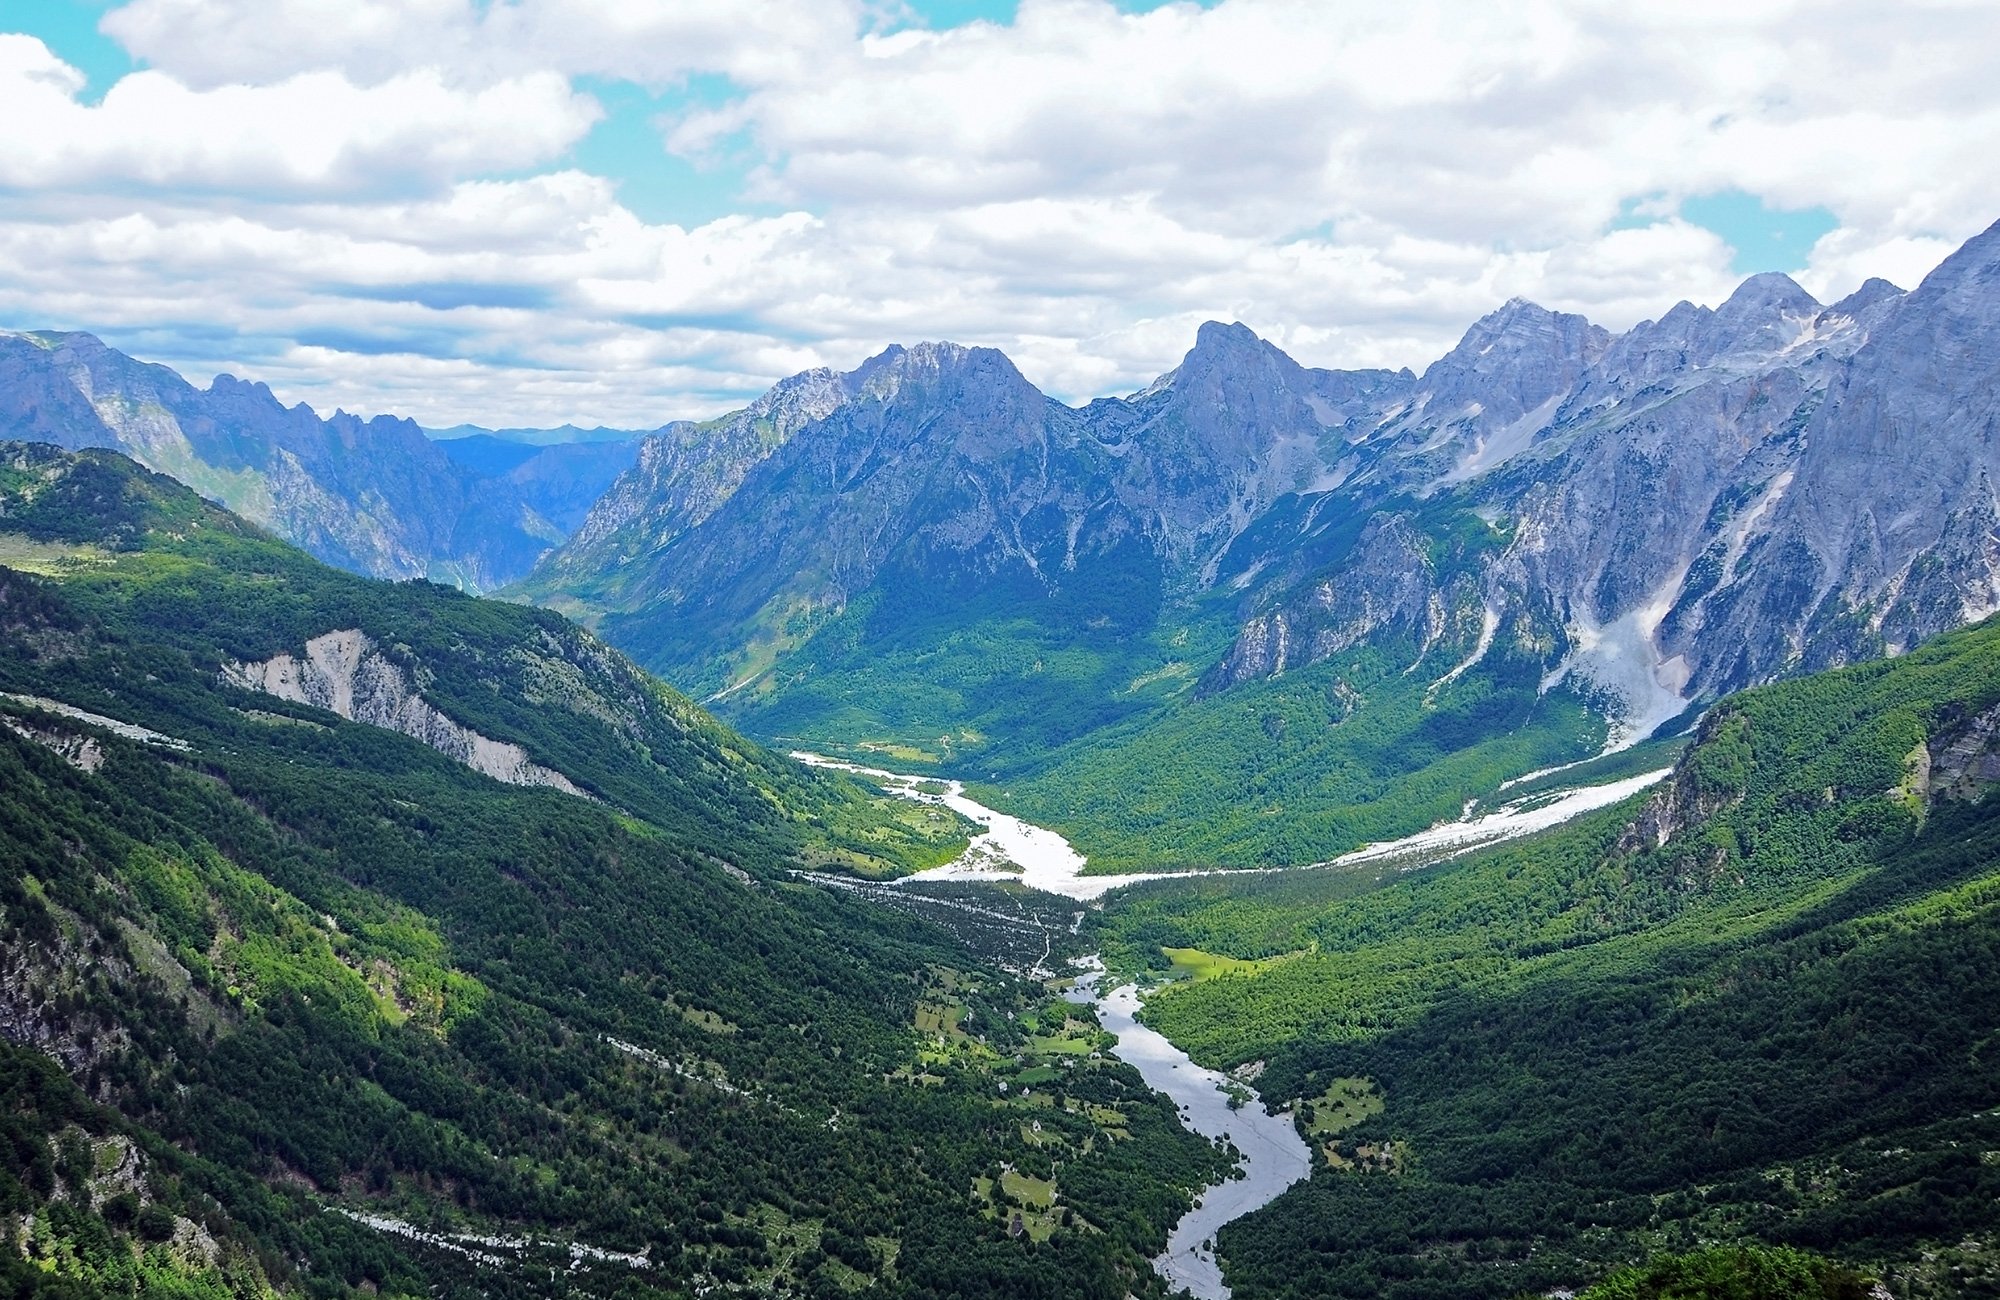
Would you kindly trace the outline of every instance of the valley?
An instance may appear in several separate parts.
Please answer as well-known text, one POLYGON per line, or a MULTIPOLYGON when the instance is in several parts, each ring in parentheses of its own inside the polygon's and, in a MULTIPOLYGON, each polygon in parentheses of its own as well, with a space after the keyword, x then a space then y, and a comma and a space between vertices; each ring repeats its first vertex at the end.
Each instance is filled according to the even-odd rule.
MULTIPOLYGON (((1664 776, 1593 763, 1598 805, 1452 857, 1451 824, 1334 868, 1224 872, 1113 883, 941 782, 868 774, 909 798, 951 799, 977 823, 1001 828, 976 861, 867 888, 900 906, 943 887, 970 908, 1036 880, 1088 906, 1015 913, 1045 975, 1056 932, 1111 968, 1092 995, 1102 1021, 1154 1056, 1149 1082, 1191 1102, 1181 1071, 1228 1117, 1221 1079, 1247 1103, 1294 1111, 1310 1150, 1309 1179, 1275 1178, 1202 1203, 1209 1217, 1182 1219, 1181 1248, 1217 1238, 1213 1264, 1198 1249, 1161 1268, 1205 1296, 1224 1278, 1233 1296, 1466 1294, 1562 1285, 1610 1270, 1618 1259, 1744 1235, 1834 1253, 1886 1277, 1893 1295, 1979 1294, 1987 1283, 1984 1145, 1997 1136, 1982 996, 1994 934, 1993 808, 1964 774, 1994 772, 1990 718, 2000 691, 2000 629, 1990 622, 1889 661, 1774 685, 1722 702, 1664 776), (1040 847, 1041 874, 1001 870, 995 843, 1040 847), (1879 1061, 1920 1059, 1921 1070, 1884 1070, 1879 1061), (1133 979, 1151 988, 1138 1021, 1133 979)), ((1559 771, 1513 785, 1548 795, 1559 771)))
POLYGON ((970 824, 793 764, 742 739, 559 617, 420 584, 384 584, 331 570, 119 455, 17 445, 0 448, 0 515, 37 546, 90 538, 108 558, 48 580, 0 570, 1 1081, 9 1159, 0 1168, 5 1284, 61 1296, 162 1289, 193 1296, 347 1293, 541 1295, 557 1259, 569 1294, 1023 1290, 1160 1294, 1146 1261, 1222 1160, 1123 1064, 1086 1055, 1094 1029, 1038 982, 1010 974, 937 928, 794 879, 803 864, 863 879, 921 871, 963 851, 970 824), (1024 1241, 1008 1232, 1019 1200, 972 1198, 980 1179, 1014 1190, 1050 1181, 1063 1198, 1024 1241), (531 766, 477 763, 509 745, 531 766), (949 1030, 924 1034, 939 1005, 952 1007, 949 1030))
POLYGON ((1773 1270, 1830 1296, 1881 1283, 1898 1300, 1993 1293, 1995 1219, 2000 644, 1992 340, 2000 335, 2000 227, 1968 242, 1910 292, 1879 282, 1828 306, 1783 276, 1753 276, 1715 309, 1683 304, 1622 334, 1516 299, 1422 372, 1311 370, 1240 325, 1205 324, 1181 365, 1141 391, 1072 407, 1048 398, 997 350, 927 342, 792 376, 738 412, 643 433, 469 430, 454 446, 404 422, 319 416, 226 376, 204 391, 74 333, 0 336, 0 429, 46 440, 0 444, 0 1093, 11 1164, 0 1179, 1 1282, 22 1293, 222 1296, 589 1295, 1320 1297, 1479 1300, 1707 1269, 1773 1270))
MULTIPOLYGON (((805 752, 793 756, 809 766, 850 772, 919 805, 947 807, 984 829, 955 861, 875 885, 820 876, 822 884, 924 914, 946 915, 986 933, 963 940, 976 950, 1012 954, 1011 968, 1028 977, 1047 980, 1069 1000, 1091 1007, 1096 1021, 1115 1041, 1111 1052, 1137 1069, 1145 1084, 1174 1103, 1178 1119, 1189 1131, 1220 1143, 1236 1162, 1226 1177, 1203 1188, 1152 1265, 1170 1287, 1204 1300, 1228 1300, 1231 1294, 1215 1255, 1214 1239, 1220 1228, 1259 1211, 1312 1173, 1313 1161, 1289 1108, 1273 1113, 1248 1082, 1199 1066, 1168 1038, 1140 1020, 1141 990, 1108 975, 1098 953, 1073 954, 1086 914, 1078 911, 1066 924, 1060 910, 1016 905, 1003 913, 999 899, 981 894, 975 886, 1004 884, 1103 908, 1111 891, 1144 883, 1216 875, 1211 871, 1087 876, 1085 860, 1061 836, 968 799, 962 784, 867 768, 805 752), (1071 952, 1063 966, 1077 973, 1058 979, 1057 953, 1071 952)), ((1671 775, 1665 768, 1634 778, 1541 793, 1473 820, 1470 807, 1460 820, 1300 870, 1340 870, 1351 877, 1366 875, 1370 864, 1385 864, 1400 873, 1440 864, 1469 851, 1544 831, 1597 808, 1619 802, 1671 775)), ((1180 974, 1195 950, 1166 950, 1180 974)), ((1256 965, 1199 955, 1223 971, 1256 965)))
POLYGON ((1701 708, 1732 689, 1899 651, 1993 611, 2000 577, 1985 537, 2000 521, 1987 481, 2000 470, 1980 413, 1991 410, 2000 228, 1971 238, 1910 291, 1877 279, 1828 304, 1778 273, 1751 276, 1714 308, 1684 302, 1621 333, 1518 298, 1486 314, 1424 372, 1307 368, 1241 324, 1205 323, 1179 365, 1140 391, 1070 406, 1044 395, 999 351, 939 342, 890 347, 850 371, 810 370, 783 381, 736 416, 655 435, 586 523, 505 595, 562 609, 750 734, 777 745, 962 780, 985 803, 1060 831, 1101 871, 1298 866, 1423 830, 1522 774, 1686 731, 1701 708))
POLYGON ((2000 119, 2000 2, 1624 5, 1592 0, 13 0, 0 15, 0 1300, 2000 1300, 2000 119))

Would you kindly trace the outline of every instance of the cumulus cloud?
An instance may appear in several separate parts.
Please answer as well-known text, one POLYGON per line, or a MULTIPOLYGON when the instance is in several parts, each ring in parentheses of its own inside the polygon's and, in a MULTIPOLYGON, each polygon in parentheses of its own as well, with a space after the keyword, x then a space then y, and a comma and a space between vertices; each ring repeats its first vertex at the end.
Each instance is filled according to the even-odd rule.
POLYGON ((78 99, 84 80, 33 37, 0 34, 0 114, 10 126, 0 137, 0 184, 29 191, 99 187, 201 187, 254 194, 276 189, 366 190, 399 180, 423 180, 545 163, 578 140, 598 116, 597 105, 554 72, 532 72, 469 89, 451 88, 437 69, 414 69, 364 87, 331 70, 299 72, 267 85, 233 84, 197 91, 156 70, 122 77, 95 106, 78 99))
POLYGON ((285 395, 448 422, 654 422, 717 411, 806 364, 852 365, 888 342, 938 336, 1005 347, 1035 381, 1069 399, 1131 389, 1176 364, 1203 318, 1241 318, 1310 364, 1423 366, 1478 316, 1516 294, 1623 328, 1687 298, 1714 303, 1735 285, 1725 240, 1677 215, 1683 198, 1741 189, 1779 210, 1823 206, 1837 218, 1799 278, 1828 299, 1877 274, 1911 285, 1959 241, 2000 217, 2000 102, 1982 55, 2000 43, 2000 13, 1984 3, 1714 0, 1668 7, 1557 0, 1467 6, 1454 0, 1226 0, 1126 13, 1105 0, 1023 0, 1012 24, 886 26, 889 5, 851 0, 130 0, 103 24, 144 65, 90 105, 80 76, 31 37, 0 35, 0 109, 17 128, 0 145, 0 322, 96 327, 202 375, 224 367, 270 379, 285 395), (660 148, 697 164, 747 162, 743 214, 686 226, 643 220, 618 202, 616 180, 579 171, 568 154, 602 112, 580 78, 626 80, 657 92, 708 79, 660 124, 660 148))
POLYGON ((138 57, 196 87, 258 82, 311 70, 336 69, 362 80, 383 80, 414 67, 437 64, 474 78, 517 75, 529 70, 602 75, 658 84, 705 71, 766 82, 810 74, 816 53, 851 39, 863 14, 853 0, 762 0, 750 6, 730 0, 295 0, 134 0, 108 14, 102 27, 138 57))

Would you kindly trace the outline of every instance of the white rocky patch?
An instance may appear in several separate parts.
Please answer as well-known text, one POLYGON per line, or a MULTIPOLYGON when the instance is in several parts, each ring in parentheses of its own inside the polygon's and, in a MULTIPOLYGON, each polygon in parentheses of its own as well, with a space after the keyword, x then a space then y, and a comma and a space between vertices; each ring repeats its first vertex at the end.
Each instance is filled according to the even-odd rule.
POLYGON ((27 739, 50 750, 72 766, 88 773, 94 773, 101 768, 104 758, 102 746, 95 738, 81 734, 68 733, 36 727, 22 719, 11 715, 0 715, 0 723, 27 739))
POLYGON ((1645 602, 1608 623, 1598 625, 1586 615, 1574 612, 1567 630, 1573 650, 1540 686, 1545 693, 1572 675, 1614 702, 1605 754, 1628 748, 1647 737, 1655 728, 1685 712, 1690 702, 1685 694, 1692 670, 1684 655, 1662 656, 1654 636, 1685 579, 1683 571, 1661 586, 1645 602))
MULTIPOLYGON (((189 742, 133 724, 124 722, 40 696, 0 692, 0 698, 62 716, 102 729, 121 738, 160 747, 183 751, 190 750, 189 742)), ((43 739, 22 724, 10 719, 8 724, 21 733, 37 740, 43 739)), ((84 766, 78 759, 64 754, 72 761, 84 766)), ((84 769, 95 771, 95 765, 84 769)), ((101 752, 96 762, 101 763, 101 752)))
POLYGON ((1207 869, 1103 875, 1082 875, 1087 860, 1058 833, 986 807, 965 796, 962 783, 890 772, 800 751, 791 757, 810 766, 844 771, 880 782, 888 793, 914 801, 950 807, 985 828, 957 861, 882 884, 864 884, 821 873, 807 873, 829 887, 885 888, 944 881, 1012 881, 1037 890, 1089 903, 1115 889, 1150 881, 1217 875, 1243 876, 1353 865, 1393 859, 1406 860, 1409 866, 1422 865, 1547 829, 1588 811, 1608 806, 1667 777, 1672 769, 1664 768, 1622 781, 1523 797, 1476 818, 1477 800, 1469 802, 1460 817, 1393 842, 1368 845, 1337 858, 1300 867, 1207 869))
POLYGON ((616 1264, 636 1271, 653 1267, 647 1252, 631 1253, 613 1251, 577 1242, 560 1242, 532 1237, 432 1231, 385 1214, 358 1211, 331 1205, 326 1210, 376 1231, 456 1254, 481 1264, 496 1267, 522 1263, 522 1253, 532 1250, 564 1251, 577 1267, 587 1262, 616 1264))
POLYGON ((1568 394, 1563 392, 1556 394, 1508 425, 1487 435, 1476 436, 1471 445, 1451 470, 1424 490, 1424 496, 1439 487, 1472 479, 1503 464, 1531 447, 1537 434, 1546 429, 1568 394))
POLYGON ((384 656, 370 638, 356 628, 330 632, 307 641, 303 659, 286 652, 260 662, 225 664, 221 675, 226 684, 327 710, 345 719, 390 730, 411 737, 473 769, 508 784, 552 788, 583 799, 591 797, 561 773, 533 763, 520 745, 487 737, 450 719, 416 691, 404 669, 384 656))
POLYGON ((1482 660, 1491 648, 1501 620, 1500 611, 1487 604, 1482 610, 1482 626, 1480 635, 1470 655, 1432 683, 1426 690, 1425 703, 1429 704, 1437 692, 1454 681, 1482 660))
POLYGON ((1612 805, 1667 778, 1672 768, 1664 768, 1617 782, 1580 788, 1549 795, 1526 796, 1483 816, 1471 817, 1472 804, 1458 820, 1445 822, 1399 840, 1364 846, 1322 865, 1345 866, 1407 858, 1415 865, 1424 865, 1550 828, 1584 813, 1612 805))
POLYGON ((1727 586, 1735 580, 1738 567, 1751 537, 1770 515, 1772 511, 1783 498, 1795 478, 1796 468, 1788 468, 1776 477, 1762 493, 1756 503, 1731 525, 1719 586, 1727 586))

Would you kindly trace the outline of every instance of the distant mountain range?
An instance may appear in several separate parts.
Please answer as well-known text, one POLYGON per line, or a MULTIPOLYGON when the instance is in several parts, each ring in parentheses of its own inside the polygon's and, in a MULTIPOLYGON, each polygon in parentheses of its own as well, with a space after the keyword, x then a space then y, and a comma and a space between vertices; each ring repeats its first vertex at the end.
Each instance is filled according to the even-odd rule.
POLYGON ((643 437, 652 430, 613 429, 602 425, 587 429, 571 424, 549 428, 513 428, 491 429, 470 423, 441 428, 424 427, 424 433, 435 441, 456 442, 477 438, 489 438, 501 441, 542 447, 576 443, 615 443, 632 441, 643 437))
MULTIPOLYGON (((87 333, 0 333, 0 438, 39 440, 70 448, 118 449, 293 541, 324 561, 367 575, 388 578, 424 577, 478 592, 518 578, 577 525, 591 502, 637 455, 633 443, 594 441, 552 446, 502 466, 464 442, 435 442, 411 421, 337 413, 324 420, 302 403, 287 408, 263 385, 222 376, 200 390, 166 367, 138 362, 87 333)), ((507 431, 554 441, 559 431, 507 431)))
POLYGON ((803 736, 986 774, 1105 852, 1124 842, 1195 859, 1270 860, 1324 854, 1392 827, 1363 808, 1398 790, 1407 817, 1442 814, 1521 763, 1581 757, 1606 741, 1632 742, 1730 688, 1900 649, 2000 608, 2000 512, 1993 489, 2000 380, 2000 227, 1973 239, 1909 294, 1879 279, 1828 307, 1783 275, 1756 275, 1715 310, 1684 304, 1621 335, 1517 299, 1486 317, 1425 373, 1306 369, 1241 325, 1205 325, 1182 365, 1139 393, 1073 408, 1040 394, 1000 352, 940 343, 892 348, 850 373, 805 372, 725 421, 663 428, 577 530, 517 590, 593 620, 612 641, 761 734, 803 736), (1201 779, 1268 783, 1267 826, 1191 813, 1166 759, 1196 740, 1216 760, 1201 779))

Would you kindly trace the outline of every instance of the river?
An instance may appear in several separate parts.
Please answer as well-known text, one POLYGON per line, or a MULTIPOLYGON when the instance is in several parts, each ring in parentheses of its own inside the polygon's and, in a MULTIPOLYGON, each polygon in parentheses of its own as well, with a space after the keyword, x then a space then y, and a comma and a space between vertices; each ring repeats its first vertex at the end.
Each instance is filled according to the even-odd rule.
MULTIPOLYGON (((1254 1090, 1198 1065, 1161 1034, 1137 1020, 1142 995, 1131 983, 1104 992, 1102 966, 1092 957, 1068 997, 1095 1010, 1101 1025, 1118 1039, 1113 1054, 1137 1069, 1147 1085, 1174 1101, 1183 1126, 1207 1138, 1227 1140, 1241 1153, 1235 1177, 1207 1187, 1171 1231, 1167 1250, 1152 1263, 1169 1285, 1205 1300, 1228 1300, 1230 1293, 1211 1245, 1219 1228, 1261 1208, 1311 1173, 1311 1155, 1288 1112, 1273 1115, 1254 1090), (1229 1107, 1231 1087, 1251 1094, 1240 1108, 1229 1107)), ((1090 876, 1082 873, 1087 860, 1058 833, 985 806, 967 796, 962 782, 889 772, 799 751, 792 756, 805 764, 867 776, 900 797, 950 808, 983 827, 963 855, 951 864, 878 885, 825 876, 824 882, 841 888, 890 891, 922 882, 1014 881, 1043 892, 1089 902, 1121 886, 1187 875, 1259 873, 1164 872, 1090 876)), ((1469 805, 1464 816, 1393 843, 1368 846, 1328 862, 1283 871, 1388 861, 1422 865, 1536 831, 1624 798, 1668 775, 1664 769, 1617 783, 1524 798, 1475 818, 1469 805)), ((975 912, 982 910, 963 903, 941 904, 975 912)))
POLYGON ((1152 1263, 1173 1288, 1184 1289, 1205 1300, 1224 1300, 1230 1293, 1213 1250, 1213 1237, 1223 1225, 1258 1210, 1311 1173, 1311 1153, 1295 1127, 1289 1111, 1273 1115, 1251 1089, 1251 1100, 1233 1110, 1229 1105, 1231 1081, 1219 1072, 1199 1067, 1165 1037, 1136 1019, 1141 1003, 1137 989, 1129 983, 1105 993, 1097 989, 1100 971, 1081 977, 1070 996, 1095 1007, 1101 1025, 1119 1039, 1113 1053, 1137 1069, 1148 1086, 1168 1097, 1177 1107, 1183 1125, 1202 1136, 1231 1142, 1240 1154, 1237 1177, 1207 1187, 1171 1231, 1166 1251, 1152 1263))

